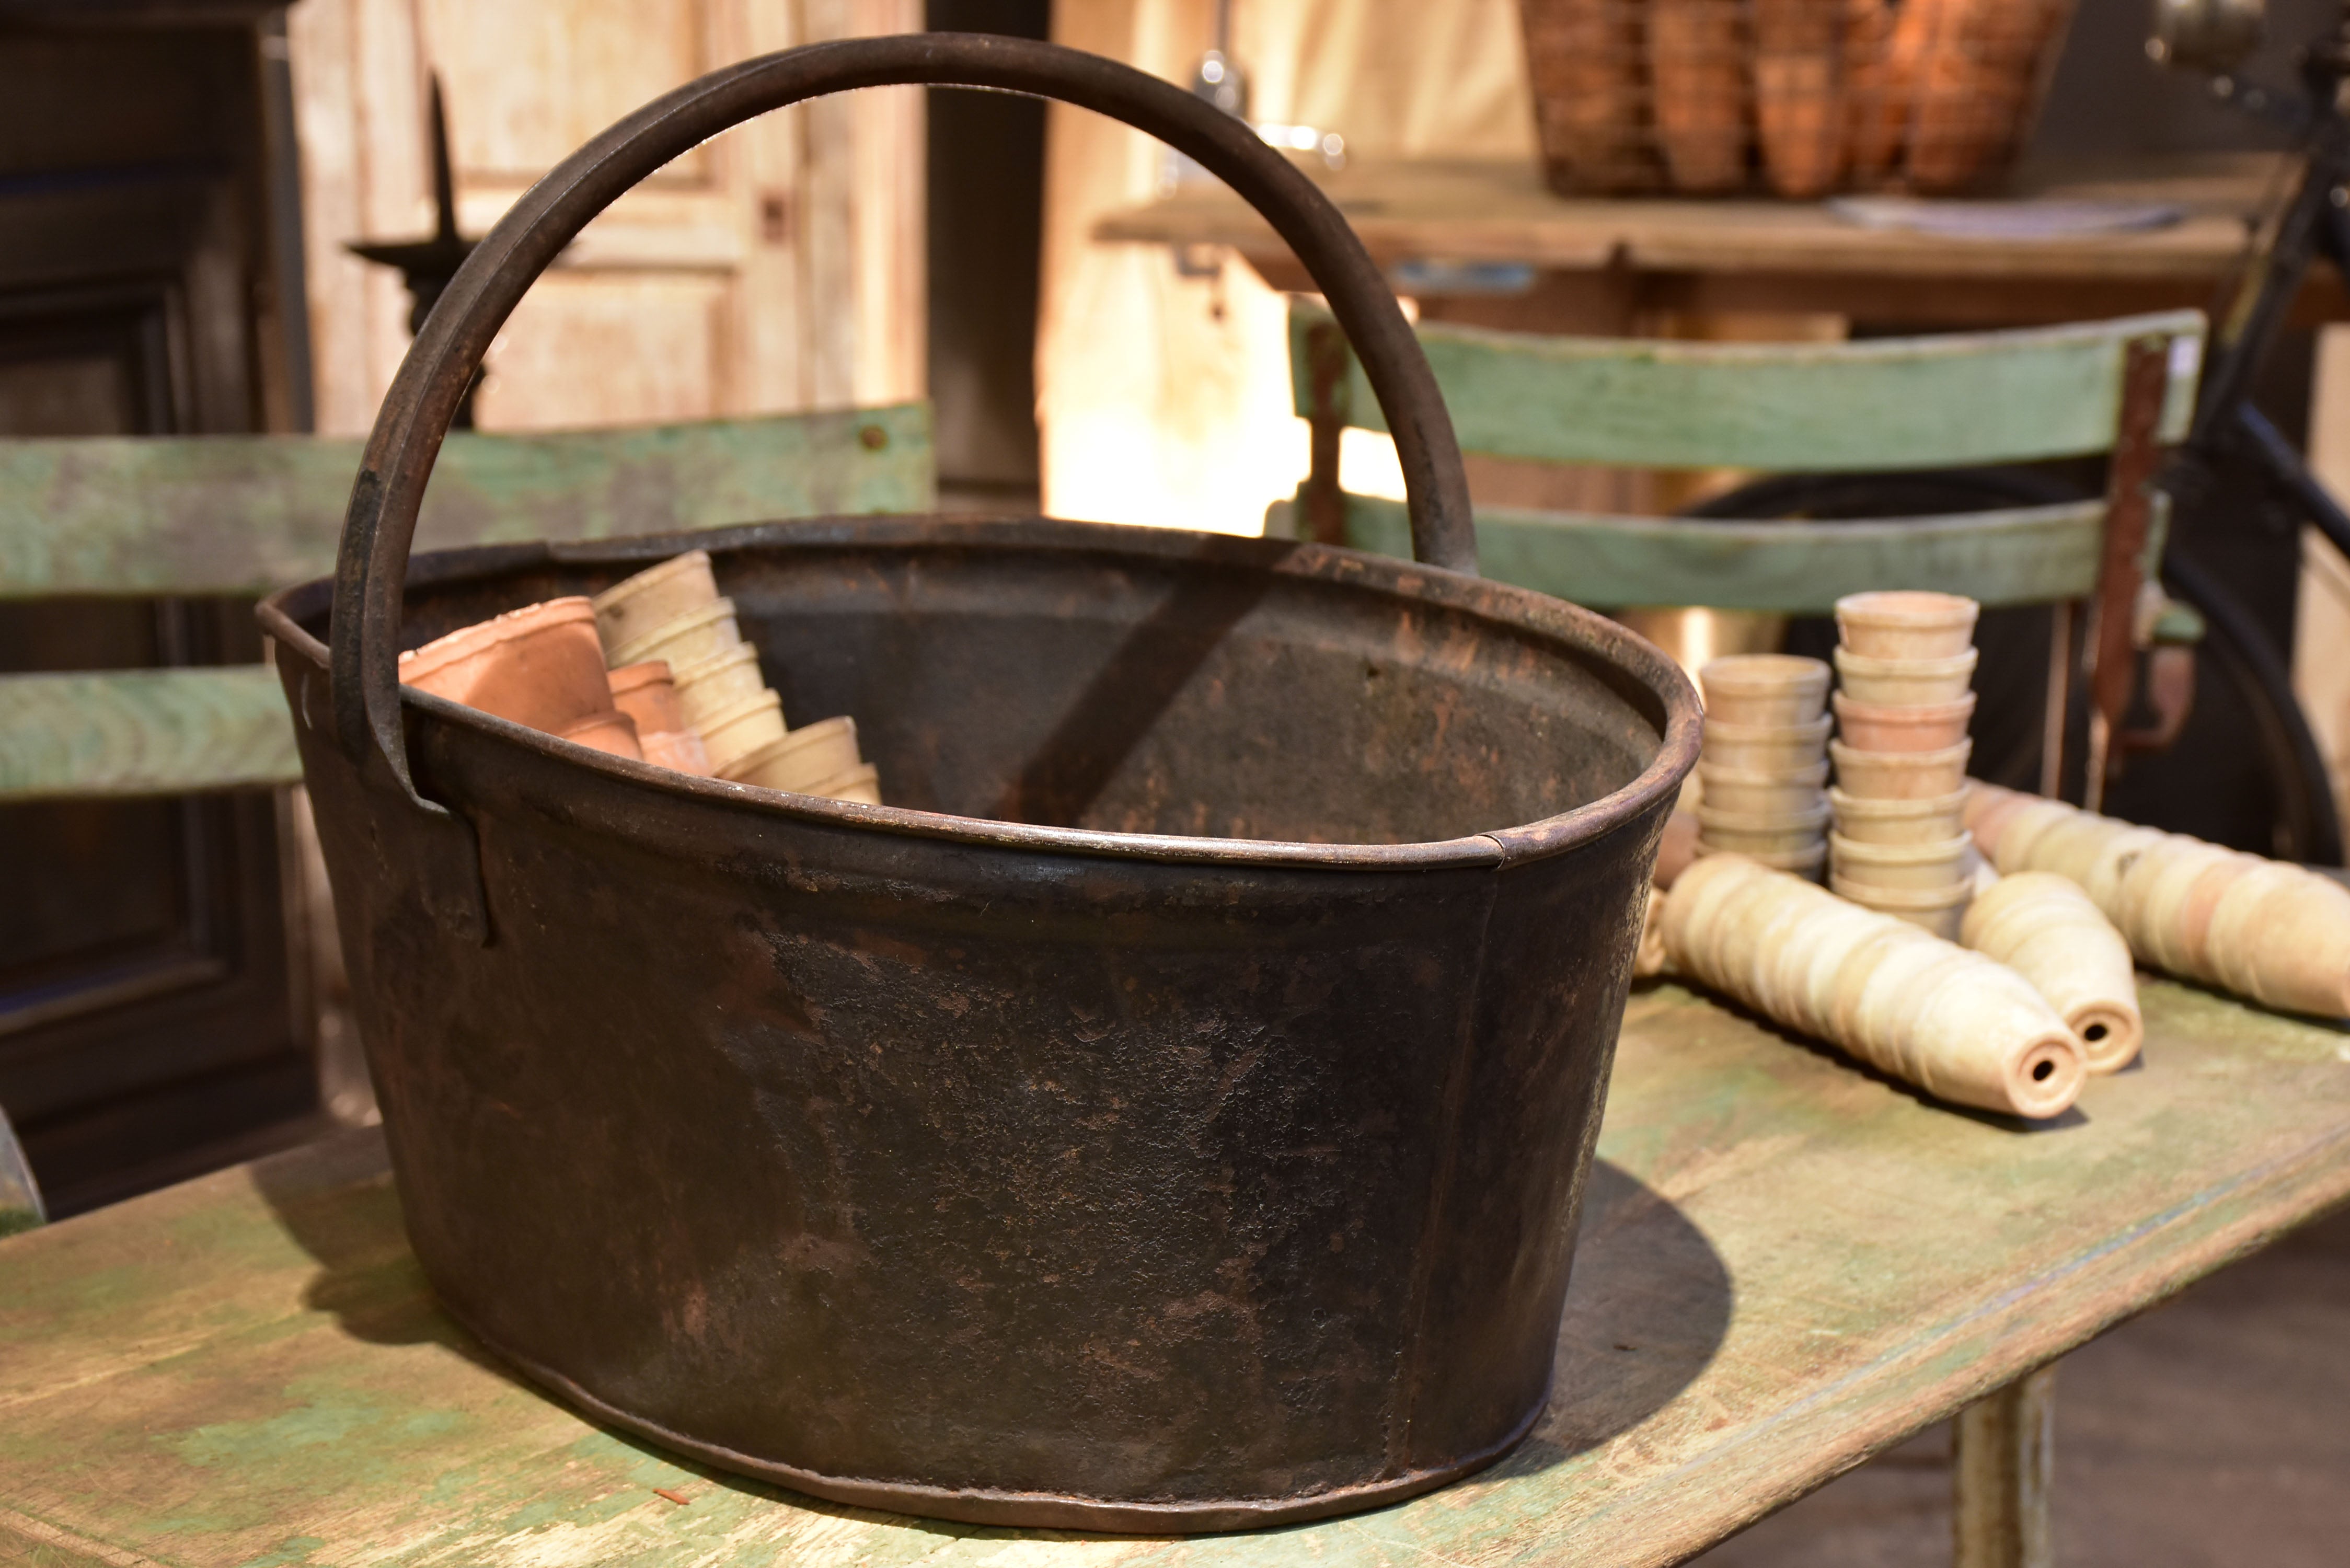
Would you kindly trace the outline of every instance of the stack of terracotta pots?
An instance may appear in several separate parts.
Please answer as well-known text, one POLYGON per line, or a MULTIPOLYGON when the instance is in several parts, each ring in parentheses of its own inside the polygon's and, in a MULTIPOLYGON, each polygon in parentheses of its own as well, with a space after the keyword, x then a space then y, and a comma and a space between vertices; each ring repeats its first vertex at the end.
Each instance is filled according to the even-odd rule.
POLYGON ((637 722, 618 705, 607 672, 589 600, 573 596, 527 606, 453 632, 399 658, 401 683, 610 754, 643 759, 637 722))
POLYGON ((1698 856, 1725 851, 1744 855, 1770 867, 1817 881, 1826 853, 1825 749, 1831 722, 1825 712, 1830 676, 1828 666, 1815 659, 1779 654, 1754 654, 1717 659, 1699 670, 1707 711, 1698 778, 1698 856))
POLYGON ((1898 916, 1951 940, 1959 937, 1976 867, 1963 821, 1976 651, 1970 641, 1980 607, 1970 598, 1937 593, 1898 590, 1846 596, 1835 605, 1840 641, 1835 654, 1839 688, 1833 700, 1839 737, 1831 749, 1835 772, 1831 886, 1836 893, 1872 909, 1898 916))
POLYGON ((880 805, 877 771, 861 759, 853 720, 844 716, 788 729, 778 695, 765 685, 755 649, 742 639, 733 601, 719 595, 708 553, 694 550, 669 559, 615 586, 592 600, 595 628, 615 677, 657 688, 661 682, 638 668, 658 662, 669 672, 676 717, 702 746, 710 773, 722 779, 790 792, 880 805))

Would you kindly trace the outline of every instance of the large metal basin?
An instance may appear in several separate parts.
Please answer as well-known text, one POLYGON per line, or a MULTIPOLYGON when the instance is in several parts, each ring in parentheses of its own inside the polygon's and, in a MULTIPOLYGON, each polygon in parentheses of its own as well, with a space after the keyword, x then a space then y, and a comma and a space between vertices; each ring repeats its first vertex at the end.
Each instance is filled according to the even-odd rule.
MULTIPOLYGON (((515 604, 606 587, 688 540, 405 555, 432 451, 484 343, 580 209, 525 197, 428 322, 369 450, 338 576, 268 601, 411 1240, 442 1302, 496 1353, 577 1406, 666 1445, 829 1499, 976 1521, 1142 1531, 1216 1530, 1339 1511, 1419 1491, 1491 1461, 1544 1407, 1580 1200, 1659 831, 1698 745, 1694 695, 1654 649, 1593 614, 1463 573, 1312 545, 1026 520, 853 519, 701 535, 794 722, 852 713, 893 805, 871 808, 689 778, 599 753, 393 685, 395 651, 515 604)), ((589 154, 650 169, 708 130, 687 110, 741 115, 847 78, 964 81, 1055 91, 1147 121, 1201 161, 1277 184, 1286 166, 1177 89, 1042 46, 930 37, 827 46, 734 68, 633 118, 548 179, 579 190, 589 154)), ((1307 255, 1419 433, 1401 437, 1428 554, 1464 553, 1467 521, 1449 426, 1368 261, 1324 235, 1307 255)))

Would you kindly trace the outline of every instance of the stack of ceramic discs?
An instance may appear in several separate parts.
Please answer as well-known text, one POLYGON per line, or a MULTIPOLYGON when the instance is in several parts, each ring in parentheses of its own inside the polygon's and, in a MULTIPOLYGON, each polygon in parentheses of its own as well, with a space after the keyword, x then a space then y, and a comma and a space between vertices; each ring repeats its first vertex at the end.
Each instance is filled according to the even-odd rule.
POLYGON ((617 671, 657 661, 666 664, 673 683, 676 712, 702 744, 710 772, 719 778, 785 791, 880 805, 877 771, 860 757, 853 719, 842 716, 788 730, 777 694, 766 687, 754 648, 741 638, 733 601, 719 595, 707 552, 692 550, 631 576, 592 599, 597 627, 608 665, 617 671))
POLYGON ((1707 717, 1699 766, 1698 855, 1735 852, 1778 869, 1816 881, 1825 859, 1828 812, 1825 753, 1831 721, 1824 714, 1831 671, 1817 660, 1772 653, 1719 658, 1700 670, 1707 717))
POLYGON ((1839 687, 1834 701, 1839 737, 1831 749, 1835 769, 1831 887, 1838 894, 1872 909, 1901 917, 1950 940, 1957 940, 1973 883, 1972 845, 1962 825, 1970 741, 1966 731, 1976 701, 1970 686, 1978 654, 1970 643, 1979 607, 1968 597, 1929 592, 1901 591, 1850 595, 1835 603, 1840 641, 1835 654, 1839 687))

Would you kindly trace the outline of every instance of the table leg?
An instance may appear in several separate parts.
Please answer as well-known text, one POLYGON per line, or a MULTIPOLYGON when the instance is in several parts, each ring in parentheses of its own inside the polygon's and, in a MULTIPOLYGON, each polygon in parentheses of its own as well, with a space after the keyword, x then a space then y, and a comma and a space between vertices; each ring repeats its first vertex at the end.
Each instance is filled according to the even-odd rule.
POLYGON ((2031 1373, 1960 1413, 1956 1420, 1953 1461, 1955 1568, 2054 1568, 2054 1555, 2051 1521, 2054 1367, 2053 1364, 2031 1373))

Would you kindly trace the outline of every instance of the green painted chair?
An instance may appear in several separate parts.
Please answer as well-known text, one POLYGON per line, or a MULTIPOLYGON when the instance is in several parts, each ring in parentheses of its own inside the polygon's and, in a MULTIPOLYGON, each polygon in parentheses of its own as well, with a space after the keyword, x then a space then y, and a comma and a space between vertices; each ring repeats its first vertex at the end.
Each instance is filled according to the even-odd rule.
MULTIPOLYGON (((0 441, 0 599, 255 595, 329 572, 362 442, 325 437, 196 437, 0 441)), ((935 485, 928 405, 924 404, 599 431, 452 435, 436 467, 419 534, 420 548, 662 532, 795 516, 930 509, 935 485)), ((161 795, 297 784, 301 775, 290 721, 274 673, 260 665, 130 671, 0 675, 0 801, 161 795)))
MULTIPOLYGON (((2154 587, 2167 512, 2151 483, 2162 451, 2187 431, 2206 327, 2199 312, 2178 312, 2054 328, 1829 344, 1724 344, 1539 337, 1429 323, 1419 330, 1465 452, 1523 462, 1669 469, 1723 467, 1828 474, 1973 468, 2063 457, 2110 455, 2111 483, 2103 497, 2068 504, 1882 521, 1718 521, 1477 508, 1481 568, 1486 575, 1601 608, 1683 606, 1821 615, 1846 592, 1911 587, 1966 594, 1989 606, 2059 605, 2059 649, 2070 649, 2069 616, 2087 616, 2083 656, 2052 658, 2051 691, 2069 698, 2073 680, 2085 680, 2091 697, 2090 777, 2101 781, 2109 743, 2160 744, 2186 716, 2173 659, 2168 681, 2149 680, 2164 711, 2154 730, 2124 735, 2141 650, 2192 645, 2200 622, 2154 587)), ((1341 431, 1385 429, 1375 397, 1327 314, 1300 302, 1290 317, 1294 406, 1313 428, 1313 469, 1294 501, 1274 504, 1267 532, 1408 556, 1409 535, 1402 504, 1346 492, 1337 469, 1341 431)))

